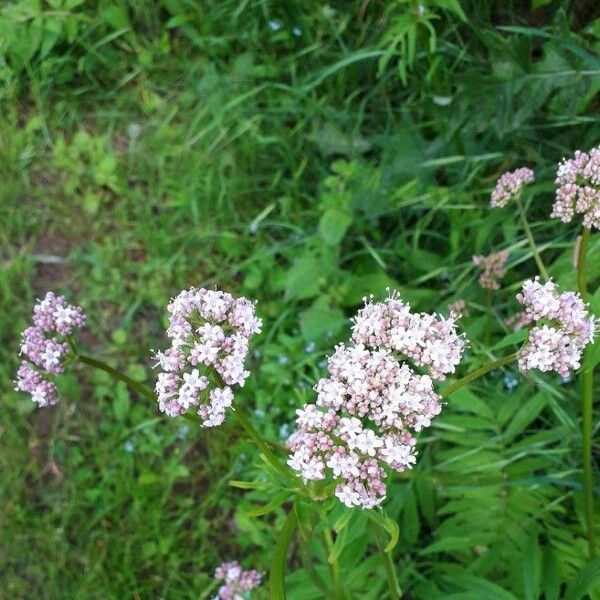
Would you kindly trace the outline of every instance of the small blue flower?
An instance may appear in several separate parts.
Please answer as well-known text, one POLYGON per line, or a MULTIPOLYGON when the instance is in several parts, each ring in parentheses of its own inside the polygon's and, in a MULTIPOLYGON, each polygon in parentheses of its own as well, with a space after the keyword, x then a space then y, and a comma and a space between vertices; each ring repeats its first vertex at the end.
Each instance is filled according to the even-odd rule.
POLYGON ((188 435, 190 431, 191 428, 190 428, 189 424, 185 423, 185 424, 181 425, 178 431, 177 436, 179 439, 185 439, 188 435))
POLYGON ((510 374, 506 374, 503 379, 503 383, 505 388, 508 392, 512 392, 515 387, 517 387, 518 383, 518 379, 513 376, 515 375, 510 374))

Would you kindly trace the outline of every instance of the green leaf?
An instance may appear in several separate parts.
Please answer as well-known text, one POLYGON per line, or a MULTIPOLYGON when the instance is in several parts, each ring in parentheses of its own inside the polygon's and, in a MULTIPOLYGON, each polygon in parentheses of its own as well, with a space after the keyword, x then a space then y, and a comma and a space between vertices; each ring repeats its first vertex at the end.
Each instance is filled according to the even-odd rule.
POLYGON ((397 544, 399 540, 400 529, 397 522, 388 516, 382 511, 369 511, 367 516, 379 526, 386 530, 390 536, 390 539, 383 552, 391 552, 397 544))
POLYGON ((333 564, 336 562, 346 543, 347 536, 349 528, 344 527, 337 535, 335 541, 328 556, 328 563, 333 564))
POLYGON ((522 343, 527 337, 528 333, 527 329, 523 328, 511 333, 504 338, 497 344, 493 346, 490 350, 495 351, 499 350, 511 345, 517 345, 522 343))
POLYGON ((115 4, 103 7, 100 12, 100 16, 103 21, 114 29, 122 29, 130 27, 128 17, 124 9, 115 4))
POLYGON ((457 16, 464 22, 469 22, 458 0, 436 0, 436 5, 453 13, 457 16))
POLYGON ((261 489, 267 489, 268 486, 263 482, 257 481, 251 481, 251 482, 236 480, 231 480, 228 482, 231 487, 234 487, 240 489, 250 490, 261 489))
POLYGON ((536 531, 529 539, 524 550, 523 557, 523 583, 525 600, 538 600, 540 593, 541 569, 542 557, 538 541, 538 535, 536 531))
POLYGON ((296 498, 294 501, 294 510, 295 512, 300 534, 305 541, 309 539, 312 529, 311 514, 310 516, 311 505, 300 498, 296 498))
POLYGON ((546 404, 548 400, 547 392, 541 391, 536 394, 518 410, 505 432, 506 436, 509 440, 525 430, 528 425, 534 421, 546 404))
POLYGON ((352 216, 347 212, 334 208, 330 208, 324 212, 320 220, 318 228, 319 233, 325 242, 331 246, 335 246, 339 244, 343 238, 352 222, 352 216))
POLYGON ((159 483, 163 481, 161 477, 157 474, 152 472, 141 473, 137 480, 140 485, 153 485, 159 483))
POLYGON ((346 325, 347 320, 343 312, 339 309, 335 308, 330 308, 326 298, 319 298, 314 302, 312 306, 300 314, 300 326, 303 338, 307 341, 316 341, 329 334, 335 335, 346 325))
POLYGON ((554 1, 552 0, 531 0, 531 8, 535 10, 539 8, 547 5, 554 1))
POLYGON ((296 514, 294 510, 290 510, 285 520, 282 528, 278 534, 271 561, 270 570, 270 596, 271 600, 285 600, 286 596, 285 589, 285 578, 287 551, 297 524, 296 514))
POLYGON ((578 600, 591 592, 600 593, 600 557, 592 560, 578 573, 568 586, 565 596, 565 600, 578 600))
POLYGON ((482 578, 473 575, 461 574, 460 583, 465 591, 477 594, 477 598, 480 600, 517 600, 514 595, 495 584, 482 578))
POLYGON ((115 395, 113 403, 113 409, 115 416, 118 421, 123 422, 129 413, 130 403, 130 398, 127 386, 124 382, 119 382, 115 388, 115 395))
POLYGON ((543 572, 543 578, 544 600, 558 600, 560 592, 560 572, 557 558, 554 549, 548 546, 544 549, 543 572))
POLYGON ((282 503, 286 501, 289 496, 287 493, 283 493, 277 495, 272 501, 265 505, 261 507, 254 509, 246 511, 247 516, 252 517, 264 516, 279 507, 282 503))
POLYGON ((297 300, 311 298, 318 294, 320 285, 319 280, 321 273, 320 265, 313 253, 305 253, 294 262, 286 277, 285 296, 287 300, 297 300))
POLYGON ((594 344, 585 349, 584 358, 582 365, 582 370, 585 371, 593 370, 600 361, 600 339, 597 339, 594 344))
POLYGON ((349 275, 340 287, 341 299, 344 305, 353 306, 360 304, 365 296, 372 294, 377 298, 385 297, 387 288, 398 288, 398 282, 390 277, 382 270, 378 270, 369 274, 361 275, 349 275))

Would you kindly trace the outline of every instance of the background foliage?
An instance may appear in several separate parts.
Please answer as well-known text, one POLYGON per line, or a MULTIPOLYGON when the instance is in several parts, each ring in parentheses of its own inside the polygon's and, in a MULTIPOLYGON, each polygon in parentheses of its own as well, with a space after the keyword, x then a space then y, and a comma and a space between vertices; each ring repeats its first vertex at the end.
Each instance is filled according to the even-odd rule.
MULTIPOLYGON (((148 349, 163 347, 164 304, 184 286, 218 286, 256 299, 266 327, 255 349, 253 375, 241 396, 262 432, 276 440, 288 437, 295 408, 308 399, 334 343, 348 335, 348 319, 369 292, 379 297, 392 285, 419 310, 445 310, 449 300, 467 298, 471 315, 462 321, 471 341, 468 365, 476 367, 505 335, 503 319, 515 310, 514 293, 522 280, 536 272, 514 212, 488 209, 488 192, 501 171, 527 163, 539 177, 527 199, 533 230, 552 275, 563 285, 574 287, 571 245, 577 230, 548 219, 555 163, 563 156, 599 143, 600 13, 596 2, 460 0, 332 2, 250 0, 221 2, 104 0, 18 0, 0 7, 0 397, 0 577, 6 598, 210 598, 212 570, 221 559, 240 558, 245 565, 265 569, 283 513, 277 507, 262 519, 249 516, 247 510, 265 503, 270 490, 257 488, 246 497, 228 481, 245 478, 257 455, 231 424, 209 432, 158 415, 157 409, 95 373, 66 377, 63 403, 39 412, 11 389, 18 339, 35 298, 51 287, 82 303, 91 318, 85 344, 141 381, 152 381, 148 349), (508 247, 511 267, 503 290, 494 295, 494 319, 484 317, 486 296, 478 289, 470 255, 508 247)), ((581 598, 600 579, 600 563, 586 566, 579 484, 580 419, 576 385, 546 377, 526 382, 511 368, 452 397, 441 417, 420 441, 421 458, 413 477, 393 482, 386 509, 401 534, 392 555, 406 598, 581 598)), ((352 513, 349 522, 334 505, 323 507, 324 522, 334 529, 335 546, 352 598, 386 598, 381 564, 366 530, 372 525, 364 514, 352 513)), ((324 598, 317 582, 327 575, 327 552, 313 539, 294 548, 288 567, 292 598, 324 598)), ((590 281, 597 281, 600 264, 591 264, 590 281)))

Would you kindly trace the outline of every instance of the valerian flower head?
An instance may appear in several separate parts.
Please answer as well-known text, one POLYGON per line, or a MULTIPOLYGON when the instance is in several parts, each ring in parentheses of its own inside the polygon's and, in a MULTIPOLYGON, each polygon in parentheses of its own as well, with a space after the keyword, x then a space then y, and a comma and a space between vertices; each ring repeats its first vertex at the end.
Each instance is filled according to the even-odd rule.
POLYGON ((450 303, 449 302, 447 309, 449 314, 457 317, 458 318, 469 315, 469 310, 465 300, 463 299, 458 299, 450 303))
POLYGON ((219 589, 218 593, 214 600, 244 600, 248 596, 244 593, 256 588, 261 584, 262 575, 256 570, 245 570, 235 561, 222 563, 215 571, 215 579, 225 582, 219 589))
POLYGON ((181 415, 194 406, 205 427, 218 426, 224 421, 226 409, 233 403, 233 386, 243 386, 249 374, 244 365, 251 336, 261 331, 262 321, 256 316, 254 304, 245 298, 235 298, 229 293, 213 290, 191 288, 180 293, 168 304, 169 322, 167 334, 171 341, 171 347, 165 351, 156 353, 155 358, 162 371, 158 376, 155 388, 160 410, 172 416, 181 415))
POLYGON ((38 300, 33 311, 32 325, 26 328, 21 335, 21 348, 20 353, 27 359, 22 361, 17 372, 16 385, 15 390, 31 394, 33 401, 42 407, 56 404, 58 397, 54 376, 64 373, 64 359, 70 349, 65 338, 84 326, 86 318, 81 308, 75 305, 69 305, 64 298, 49 291, 42 300, 38 300))
POLYGON ((428 426, 441 409, 441 399, 434 389, 433 381, 453 372, 461 357, 465 341, 456 331, 455 315, 446 319, 440 316, 411 312, 410 307, 393 294, 385 302, 375 303, 368 299, 355 318, 351 343, 338 345, 334 353, 327 361, 328 375, 316 384, 317 400, 297 411, 297 430, 287 441, 292 452, 288 464, 306 480, 323 480, 330 474, 337 484, 335 494, 346 506, 376 507, 386 498, 386 467, 399 472, 412 467, 416 460, 414 433, 428 426), (427 373, 418 373, 406 360, 427 373))
POLYGON ((503 207, 507 205, 510 200, 518 196, 525 185, 534 181, 534 174, 531 169, 524 167, 511 172, 506 172, 499 178, 493 191, 492 190, 490 207, 503 207))
POLYGON ((504 250, 486 256, 480 255, 476 255, 472 257, 473 265, 482 267, 482 272, 479 277, 478 281, 480 286, 485 289, 496 290, 500 288, 499 280, 503 278, 506 273, 505 264, 508 258, 508 252, 504 250))
POLYGON ((517 300, 525 307, 521 320, 526 325, 536 324, 530 328, 527 341, 519 353, 518 365, 521 371, 526 372, 532 369, 538 369, 545 372, 554 370, 563 377, 568 376, 571 369, 576 370, 581 366, 580 362, 583 349, 594 340, 595 317, 589 315, 587 307, 577 292, 567 292, 559 293, 556 284, 550 281, 542 285, 537 278, 523 282, 522 292, 517 295, 517 300))
POLYGON ((571 221, 576 214, 583 214, 583 226, 588 229, 600 229, 600 146, 594 148, 588 153, 577 150, 571 159, 563 159, 558 168, 555 182, 557 186, 555 202, 550 216, 557 218, 566 223, 571 221))

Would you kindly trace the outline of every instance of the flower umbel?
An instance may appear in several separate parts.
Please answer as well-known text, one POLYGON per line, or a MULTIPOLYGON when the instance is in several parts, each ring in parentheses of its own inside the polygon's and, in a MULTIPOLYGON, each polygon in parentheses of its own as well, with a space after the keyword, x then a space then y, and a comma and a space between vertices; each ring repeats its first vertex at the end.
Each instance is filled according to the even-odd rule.
POLYGON ((500 288, 499 280, 503 278, 506 273, 505 264, 508 258, 508 252, 504 250, 487 256, 479 255, 472 256, 473 265, 482 267, 482 272, 479 277, 478 281, 480 286, 485 289, 496 290, 500 288))
POLYGON ((335 494, 345 505, 372 508, 386 499, 386 467, 401 472, 415 464, 415 439, 412 434, 431 424, 431 420, 441 411, 441 401, 433 386, 433 379, 443 379, 447 373, 453 372, 461 357, 464 341, 455 331, 455 315, 448 319, 438 316, 410 312, 410 306, 393 294, 383 303, 373 303, 369 300, 355 318, 351 343, 338 345, 328 361, 328 376, 316 384, 317 398, 315 404, 308 404, 297 411, 297 432, 290 437, 288 443, 293 453, 287 463, 309 481, 326 479, 328 468, 337 484, 335 494), (419 374, 405 361, 407 357, 430 374, 419 374))
POLYGON ((469 310, 465 300, 463 299, 458 299, 450 303, 449 302, 447 309, 449 314, 454 315, 459 318, 463 316, 469 316, 469 310))
POLYGON ((215 571, 215 579, 224 581, 224 585, 219 588, 218 594, 213 600, 243 600, 247 596, 243 593, 256 588, 260 585, 262 577, 260 573, 256 570, 249 570, 245 571, 236 561, 222 563, 215 571))
POLYGON ((555 182, 557 184, 556 199, 550 216, 557 218, 566 223, 571 221, 576 214, 583 214, 583 226, 589 229, 600 229, 600 146, 594 148, 588 153, 577 150, 572 158, 563 160, 559 165, 555 182))
POLYGON ((15 389, 31 394, 32 400, 42 407, 56 404, 58 400, 57 389, 53 379, 64 372, 64 358, 70 348, 64 338, 84 326, 86 317, 79 306, 67 304, 65 298, 50 291, 42 300, 38 300, 33 311, 33 324, 24 330, 21 337, 21 354, 28 359, 22 361, 18 369, 15 389))
POLYGON ((524 167, 511 172, 506 172, 499 178, 493 191, 492 190, 490 207, 503 207, 507 205, 509 201, 519 195, 525 185, 534 181, 534 174, 531 169, 524 167))
POLYGON ((213 290, 191 288, 183 291, 168 304, 169 319, 168 336, 171 340, 171 347, 165 351, 156 353, 157 365, 163 370, 158 376, 155 388, 160 410, 172 416, 182 415, 192 406, 196 407, 205 427, 218 426, 224 421, 226 408, 232 404, 233 396, 232 385, 243 386, 249 373, 244 366, 251 336, 261 331, 262 321, 256 316, 254 304, 245 298, 235 298, 229 293, 213 290))
POLYGON ((582 350, 593 341, 595 322, 594 317, 589 315, 585 304, 577 292, 564 292, 559 294, 556 285, 551 281, 541 285, 538 278, 524 282, 522 292, 517 295, 517 300, 525 307, 522 321, 526 324, 536 323, 530 329, 527 341, 520 353, 518 363, 521 371, 526 372, 533 368, 543 371, 555 371, 564 377, 568 376, 570 369, 579 369, 582 350))

